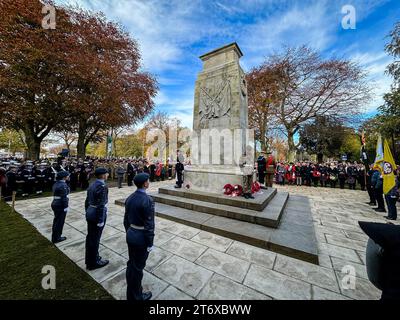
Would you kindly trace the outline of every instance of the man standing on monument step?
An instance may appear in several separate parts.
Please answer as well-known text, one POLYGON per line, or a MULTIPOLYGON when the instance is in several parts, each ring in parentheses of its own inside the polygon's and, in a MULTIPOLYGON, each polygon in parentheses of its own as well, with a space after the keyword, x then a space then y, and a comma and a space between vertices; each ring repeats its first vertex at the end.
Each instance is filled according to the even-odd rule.
POLYGON ((184 163, 184 159, 183 155, 178 148, 177 153, 177 162, 175 167, 177 178, 175 188, 181 188, 183 183, 183 179, 184 163))

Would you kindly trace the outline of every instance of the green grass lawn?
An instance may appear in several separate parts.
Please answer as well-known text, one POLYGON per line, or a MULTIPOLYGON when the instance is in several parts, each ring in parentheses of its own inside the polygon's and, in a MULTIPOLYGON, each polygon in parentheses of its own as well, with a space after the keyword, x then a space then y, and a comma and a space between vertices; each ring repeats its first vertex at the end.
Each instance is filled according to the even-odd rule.
POLYGON ((12 213, 10 207, 3 202, 0 202, 0 299, 7 299, 11 300, 18 299, 77 299, 90 300, 107 299, 114 299, 106 290, 73 262, 44 237, 27 221, 17 213, 12 213), (41 273, 42 269, 46 265, 50 265, 55 267, 56 273, 56 290, 46 290, 41 287, 42 280, 46 275, 41 273))

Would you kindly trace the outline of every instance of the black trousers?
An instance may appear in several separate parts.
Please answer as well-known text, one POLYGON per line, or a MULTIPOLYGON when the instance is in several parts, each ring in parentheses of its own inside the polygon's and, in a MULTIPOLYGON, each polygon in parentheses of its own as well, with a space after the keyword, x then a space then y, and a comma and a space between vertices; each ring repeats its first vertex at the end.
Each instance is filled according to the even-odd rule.
POLYGON ((393 219, 397 219, 397 210, 396 206, 397 198, 389 196, 390 195, 385 195, 386 202, 388 209, 388 217, 393 219))
POLYGON ((127 265, 126 275, 127 287, 127 300, 130 301, 143 300, 143 291, 142 287, 143 271, 149 254, 147 251, 147 247, 128 245, 129 259, 127 265))
POLYGON ((118 184, 118 188, 122 188, 123 178, 125 177, 121 176, 118 176, 117 178, 118 184))
POLYGON ((383 194, 383 187, 381 187, 377 189, 374 189, 374 193, 376 201, 377 201, 378 207, 378 208, 383 209, 385 209, 383 194))
POLYGON ((339 184, 341 189, 344 189, 345 185, 345 179, 340 179, 339 177, 339 184))
POLYGON ((133 185, 132 180, 133 182, 134 174, 132 173, 128 173, 127 180, 127 182, 128 186, 132 186, 133 185))
POLYGON ((54 213, 54 217, 52 229, 52 242, 56 241, 61 237, 66 216, 66 212, 65 212, 63 207, 56 206, 52 205, 52 209, 54 213))
POLYGON ((371 203, 376 204, 376 200, 374 191, 371 185, 369 184, 367 184, 367 191, 369 195, 370 201, 371 203))
POLYGON ((264 184, 265 182, 265 172, 263 171, 258 171, 258 175, 259 179, 258 179, 260 184, 264 184))
MULTIPOLYGON (((99 227, 97 226, 97 222, 87 221, 88 232, 86 237, 85 260, 85 264, 90 267, 96 265, 97 261, 100 259, 98 251, 99 249, 100 240, 104 227, 99 227)), ((104 220, 104 226, 105 224, 106 220, 105 222, 104 220)))
POLYGON ((176 184, 180 187, 182 186, 183 182, 183 172, 181 170, 177 170, 177 182, 176 184))

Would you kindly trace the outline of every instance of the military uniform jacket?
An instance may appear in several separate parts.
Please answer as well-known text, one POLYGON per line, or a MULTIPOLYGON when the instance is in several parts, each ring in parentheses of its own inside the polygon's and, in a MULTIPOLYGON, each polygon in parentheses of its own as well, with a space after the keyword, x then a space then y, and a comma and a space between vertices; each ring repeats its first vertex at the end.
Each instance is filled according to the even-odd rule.
POLYGON ((64 209, 68 208, 69 199, 68 196, 70 192, 70 190, 68 186, 64 180, 59 180, 54 183, 54 184, 52 188, 54 198, 52 204, 54 206, 60 207, 60 208, 64 209))
POLYGON ((104 181, 98 179, 92 183, 89 187, 87 191, 87 197, 85 203, 86 217, 87 221, 95 222, 99 224, 104 222, 106 218, 107 213, 108 193, 108 188, 104 181))
POLYGON ((155 224, 154 219, 154 200, 143 191, 138 190, 128 197, 125 203, 124 227, 127 232, 127 240, 128 244, 145 247, 152 247, 153 245, 155 224), (145 228, 142 230, 135 229, 130 227, 132 225, 145 228))
POLYGON ((257 169, 259 173, 265 173, 266 169, 266 166, 267 162, 265 158, 266 157, 260 156, 259 157, 257 160, 257 169))

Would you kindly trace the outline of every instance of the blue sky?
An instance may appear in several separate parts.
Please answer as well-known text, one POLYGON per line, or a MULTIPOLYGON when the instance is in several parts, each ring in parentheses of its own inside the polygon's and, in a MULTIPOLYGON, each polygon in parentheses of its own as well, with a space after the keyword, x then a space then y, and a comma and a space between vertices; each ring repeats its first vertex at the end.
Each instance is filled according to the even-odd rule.
POLYGON ((385 68, 393 59, 384 53, 384 45, 388 41, 386 37, 396 21, 400 21, 400 0, 302 0, 298 1, 272 0, 218 0, 214 1, 184 0, 58 0, 57 3, 76 4, 84 8, 96 11, 102 11, 111 20, 120 22, 124 27, 140 44, 144 69, 154 74, 158 79, 160 90, 156 100, 156 110, 161 110, 179 118, 187 127, 192 127, 193 91, 197 74, 201 69, 200 55, 223 45, 236 41, 244 53, 241 63, 246 72, 261 63, 268 54, 281 50, 284 45, 293 46, 306 44, 320 51, 324 57, 341 57, 359 62, 369 73, 369 78, 375 89, 374 97, 365 108, 366 113, 373 114, 378 106, 382 104, 382 95, 390 89, 391 79, 384 74, 385 68), (344 15, 341 12, 343 5, 353 5, 356 11, 356 29, 343 29, 341 22, 344 15))

